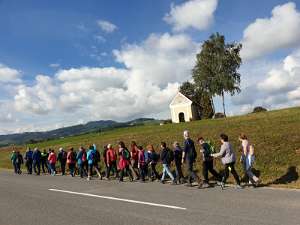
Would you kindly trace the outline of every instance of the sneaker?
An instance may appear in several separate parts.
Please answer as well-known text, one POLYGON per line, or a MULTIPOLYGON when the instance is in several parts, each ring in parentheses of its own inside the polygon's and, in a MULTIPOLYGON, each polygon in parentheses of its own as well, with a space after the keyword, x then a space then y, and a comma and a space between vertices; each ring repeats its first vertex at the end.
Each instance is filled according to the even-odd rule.
POLYGON ((164 180, 160 180, 160 183, 163 184, 166 182, 164 180))
MULTIPOLYGON (((202 188, 208 188, 209 186, 209 184, 207 183, 203 183, 201 186, 202 188)), ((199 187, 200 187, 200 186, 199 186, 199 187)))
POLYGON ((235 188, 238 189, 242 189, 244 188, 240 185, 236 185, 235 188))
POLYGON ((190 183, 188 183, 184 186, 188 187, 192 187, 192 184, 190 183))
POLYGON ((171 185, 177 185, 177 182, 176 181, 172 181, 171 185))
POLYGON ((92 179, 89 177, 86 179, 89 181, 92 179))

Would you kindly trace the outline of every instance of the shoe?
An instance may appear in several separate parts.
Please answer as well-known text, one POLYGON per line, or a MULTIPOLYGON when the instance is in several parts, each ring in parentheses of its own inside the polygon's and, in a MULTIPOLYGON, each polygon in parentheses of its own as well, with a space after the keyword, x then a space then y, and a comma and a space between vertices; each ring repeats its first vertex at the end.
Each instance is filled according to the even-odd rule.
POLYGON ((165 184, 165 181, 164 180, 160 180, 161 185, 162 184, 165 184))
MULTIPOLYGON (((201 186, 201 188, 208 188, 209 186, 209 184, 207 183, 203 183, 201 186)), ((200 185, 199 186, 200 188, 200 185)))
POLYGON ((89 181, 92 179, 89 177, 86 179, 89 181))
POLYGON ((184 186, 188 187, 192 187, 192 184, 190 183, 188 183, 184 186))
POLYGON ((170 184, 173 185, 177 185, 177 183, 178 182, 174 181, 170 184))
POLYGON ((240 185, 236 185, 235 188, 238 189, 242 189, 244 188, 240 185))

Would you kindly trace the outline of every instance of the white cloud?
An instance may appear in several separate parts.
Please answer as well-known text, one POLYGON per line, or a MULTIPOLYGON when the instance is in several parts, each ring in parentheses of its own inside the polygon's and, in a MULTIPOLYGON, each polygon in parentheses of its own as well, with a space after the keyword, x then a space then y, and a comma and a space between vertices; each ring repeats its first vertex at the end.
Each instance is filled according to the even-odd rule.
POLYGON ((193 42, 187 35, 171 35, 166 33, 161 35, 153 34, 140 44, 126 45, 121 50, 115 50, 114 54, 118 62, 124 64, 125 68, 103 67, 104 68, 97 67, 93 68, 89 67, 75 68, 58 71, 53 78, 41 75, 36 77, 36 83, 32 86, 27 86, 23 85, 19 86, 15 99, 15 108, 20 112, 40 115, 47 114, 47 118, 51 117, 55 118, 55 114, 59 117, 72 114, 73 123, 77 122, 79 118, 85 121, 104 119, 126 120, 143 116, 161 114, 162 111, 169 115, 169 102, 178 90, 179 82, 190 79, 196 53, 199 47, 198 43, 193 42))
POLYGON ((29 87, 25 85, 20 85, 17 89, 17 93, 14 98, 15 102, 15 107, 17 111, 24 111, 31 112, 37 114, 47 114, 51 110, 55 109, 56 104, 55 97, 57 91, 57 87, 53 83, 52 78, 42 75, 38 75, 36 78, 36 83, 33 87, 29 87))
POLYGON ((296 50, 296 51, 289 55, 277 66, 265 74, 260 74, 261 78, 254 83, 247 87, 242 89, 242 93, 232 99, 233 104, 239 106, 251 105, 252 107, 260 105, 265 106, 268 108, 273 109, 292 106, 299 105, 300 103, 300 49, 296 50))
POLYGON ((106 39, 101 35, 95 35, 94 37, 97 42, 101 43, 105 43, 106 41, 106 39))
POLYGON ((104 20, 99 20, 98 19, 97 24, 103 31, 107 33, 111 33, 115 31, 117 28, 118 27, 114 24, 108 21, 104 20))
POLYGON ((214 17, 214 13, 217 7, 218 1, 216 0, 190 0, 176 6, 172 5, 171 10, 166 16, 165 14, 164 20, 169 24, 173 26, 173 31, 181 31, 185 30, 189 28, 193 28, 199 30, 204 30, 208 28, 212 24, 214 17))
POLYGON ((296 3, 290 2, 283 5, 276 6, 272 11, 272 16, 269 18, 260 18, 248 26, 244 31, 243 38, 242 42, 243 46, 241 53, 242 58, 245 60, 256 58, 280 49, 300 45, 300 14, 296 8, 296 3))
POLYGON ((2 64, 0 64, 0 83, 20 83, 21 81, 21 72, 17 70, 6 66, 2 64))

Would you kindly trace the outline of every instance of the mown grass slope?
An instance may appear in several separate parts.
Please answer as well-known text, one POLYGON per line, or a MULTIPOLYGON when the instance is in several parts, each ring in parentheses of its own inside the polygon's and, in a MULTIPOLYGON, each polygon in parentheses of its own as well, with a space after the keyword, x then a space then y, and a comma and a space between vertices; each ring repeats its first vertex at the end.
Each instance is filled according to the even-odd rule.
MULTIPOLYGON (((94 142, 99 148, 108 143, 116 144, 119 140, 123 140, 128 146, 133 139, 140 145, 153 144, 157 149, 161 141, 165 141, 170 145, 175 141, 183 141, 182 134, 185 129, 189 130, 194 140, 199 136, 202 136, 213 141, 218 148, 220 146, 219 139, 219 134, 223 132, 228 134, 238 156, 240 156, 239 147, 238 136, 242 131, 249 137, 250 141, 255 147, 257 161, 255 167, 260 172, 260 176, 266 185, 275 183, 289 187, 300 187, 300 182, 298 177, 298 173, 300 166, 300 155, 296 155, 296 149, 300 149, 300 108, 286 109, 247 115, 214 120, 206 120, 177 124, 169 124, 161 126, 157 125, 149 125, 118 129, 103 133, 96 133, 72 137, 44 142, 37 145, 40 149, 47 148, 53 148, 57 150, 60 146, 66 148, 73 146, 76 150, 80 145, 87 146, 94 142)), ((2 148, 0 151, 0 168, 11 168, 9 158, 10 148, 2 148)), ((201 158, 199 155, 197 165, 200 174, 201 168, 201 158)), ((222 169, 221 163, 217 159, 216 164, 217 168, 222 169)), ((241 176, 242 174, 240 165, 238 162, 238 169, 241 176)), ((24 151, 27 146, 20 146, 20 150, 24 151)))

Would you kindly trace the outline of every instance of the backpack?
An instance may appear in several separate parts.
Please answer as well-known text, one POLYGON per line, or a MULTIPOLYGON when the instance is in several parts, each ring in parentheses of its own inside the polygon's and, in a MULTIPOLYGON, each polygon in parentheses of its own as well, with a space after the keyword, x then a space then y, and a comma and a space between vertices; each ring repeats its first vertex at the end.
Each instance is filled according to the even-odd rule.
POLYGON ((209 140, 206 141, 206 142, 208 146, 208 149, 210 154, 214 154, 215 152, 215 147, 213 143, 209 140))
POLYGON ((129 150, 125 148, 123 151, 123 156, 126 160, 130 160, 131 156, 129 151, 127 151, 129 150))
POLYGON ((83 161, 81 162, 86 162, 87 158, 87 156, 86 152, 83 152, 81 160, 83 161))
POLYGON ((92 153, 93 157, 93 162, 96 163, 100 162, 100 155, 99 151, 95 150, 97 151, 95 151, 92 153))
POLYGON ((160 157, 159 154, 158 154, 155 152, 153 152, 151 158, 152 156, 152 161, 156 163, 158 162, 160 157))
POLYGON ((168 149, 167 152, 167 154, 166 159, 168 163, 171 163, 174 159, 174 154, 172 150, 168 149))
POLYGON ((62 154, 62 160, 66 160, 67 158, 67 152, 63 151, 62 154))

